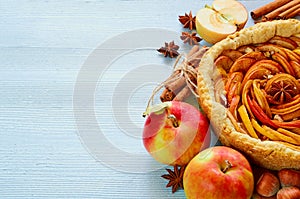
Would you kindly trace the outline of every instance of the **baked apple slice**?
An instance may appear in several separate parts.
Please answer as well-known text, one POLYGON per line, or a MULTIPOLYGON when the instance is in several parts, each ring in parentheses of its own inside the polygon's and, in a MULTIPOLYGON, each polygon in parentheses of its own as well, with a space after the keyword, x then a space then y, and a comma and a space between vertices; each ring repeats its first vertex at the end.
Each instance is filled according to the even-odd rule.
POLYGON ((293 19, 260 23, 237 32, 211 47, 201 60, 198 77, 198 91, 200 95, 199 102, 210 119, 216 133, 223 144, 233 147, 243 152, 256 164, 271 169, 293 168, 300 169, 300 60, 300 45, 298 41, 300 30, 300 21, 293 19), (243 53, 234 60, 228 56, 230 51, 243 53))

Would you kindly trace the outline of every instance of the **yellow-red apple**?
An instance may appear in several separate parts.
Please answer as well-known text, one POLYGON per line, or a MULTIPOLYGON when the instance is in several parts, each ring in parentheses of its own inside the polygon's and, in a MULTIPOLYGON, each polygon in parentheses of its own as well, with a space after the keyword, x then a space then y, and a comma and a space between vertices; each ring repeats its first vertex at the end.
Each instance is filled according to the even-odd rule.
POLYGON ((168 101, 154 106, 150 111, 145 122, 143 133, 143 143, 146 149, 152 156, 156 160, 161 163, 169 165, 185 165, 202 149, 209 147, 210 141, 209 122, 205 115, 204 115, 195 107, 185 102, 179 101, 168 101))
POLYGON ((184 189, 187 199, 250 199, 254 189, 254 179, 251 167, 247 159, 239 152, 231 148, 223 146, 215 146, 204 150, 194 157, 187 166, 183 178, 184 189))
POLYGON ((239 2, 235 0, 214 0, 211 6, 206 6, 198 11, 196 15, 196 29, 198 34, 206 41, 213 44, 225 38, 229 35, 232 34, 238 30, 242 29, 245 25, 248 19, 248 12, 244 5, 239 2))

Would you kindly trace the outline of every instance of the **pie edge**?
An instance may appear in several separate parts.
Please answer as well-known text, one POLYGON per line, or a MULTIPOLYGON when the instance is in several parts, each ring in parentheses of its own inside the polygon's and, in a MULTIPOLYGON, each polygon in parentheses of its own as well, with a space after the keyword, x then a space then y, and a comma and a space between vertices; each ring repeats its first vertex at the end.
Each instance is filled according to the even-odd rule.
POLYGON ((278 20, 267 22, 259 23, 235 33, 211 47, 202 58, 199 67, 197 79, 198 93, 200 97, 199 100, 199 104, 207 115, 216 134, 223 145, 232 147, 238 150, 251 160, 251 162, 263 167, 274 170, 278 170, 286 168, 300 169, 300 152, 288 148, 284 145, 270 141, 262 141, 236 131, 233 125, 227 116, 225 107, 215 101, 214 94, 214 89, 211 78, 212 78, 212 67, 215 59, 226 49, 235 49, 241 46, 249 44, 262 43, 270 39, 275 35, 287 37, 296 34, 300 34, 300 21, 296 19, 290 19, 288 20, 278 20))

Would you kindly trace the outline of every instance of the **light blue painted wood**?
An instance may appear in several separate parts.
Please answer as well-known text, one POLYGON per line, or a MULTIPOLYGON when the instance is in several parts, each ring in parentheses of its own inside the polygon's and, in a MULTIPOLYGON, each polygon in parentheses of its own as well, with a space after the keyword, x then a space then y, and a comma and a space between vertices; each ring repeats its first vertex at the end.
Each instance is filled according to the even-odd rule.
MULTIPOLYGON (((179 15, 191 10, 195 13, 200 8, 209 1, 171 1, 121 0, 115 1, 101 0, 77 0, 73 1, 61 0, 46 1, 26 0, 17 1, 0 1, 0 152, 0 198, 160 198, 185 198, 182 190, 172 195, 170 189, 165 189, 166 181, 159 176, 165 173, 164 168, 141 174, 118 171, 96 160, 81 141, 74 116, 73 107, 73 93, 77 76, 84 63, 92 51, 109 39, 123 33, 141 28, 165 28, 179 33, 183 30, 177 19, 179 15)), ((136 51, 120 58, 112 63, 103 76, 95 91, 95 113, 107 139, 115 146, 130 153, 146 154, 139 139, 131 134, 125 134, 120 127, 121 123, 116 124, 116 116, 112 115, 111 105, 112 95, 110 85, 114 85, 136 66, 150 63, 165 66, 165 70, 170 71, 173 61, 160 57, 153 48, 143 51, 136 51)), ((118 113, 125 123, 129 119, 137 128, 141 128, 144 120, 140 116, 149 95, 152 88, 150 84, 133 93, 129 103, 134 105, 128 105, 129 113, 118 113)), ((261 1, 243 1, 249 10, 258 6, 261 1)), ((120 162, 117 158, 114 162, 128 166, 126 162, 120 162)), ((108 49, 107 54, 108 58, 114 49, 108 49)), ((145 166, 136 161, 136 168, 145 166)), ((248 25, 254 24, 250 19, 248 25)), ((161 44, 165 41, 162 35, 161 44)), ((182 49, 187 50, 183 45, 182 49)), ((86 123, 90 122, 87 118, 86 123)))

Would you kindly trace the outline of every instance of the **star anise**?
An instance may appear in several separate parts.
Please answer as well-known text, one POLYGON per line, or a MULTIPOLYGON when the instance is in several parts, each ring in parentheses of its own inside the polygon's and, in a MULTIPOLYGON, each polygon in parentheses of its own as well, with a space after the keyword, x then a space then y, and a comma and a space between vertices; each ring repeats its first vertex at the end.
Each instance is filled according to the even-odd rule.
POLYGON ((173 58, 178 56, 179 54, 177 50, 179 49, 179 46, 174 43, 174 41, 172 41, 169 43, 165 42, 165 46, 160 48, 161 49, 156 50, 159 52, 163 54, 164 54, 165 57, 169 56, 169 57, 173 58))
POLYGON ((184 43, 189 43, 189 45, 197 45, 199 41, 200 42, 202 39, 199 37, 195 35, 198 33, 194 32, 191 33, 187 32, 182 32, 182 35, 180 36, 181 40, 183 40, 184 43))
POLYGON ((196 23, 195 25, 196 17, 196 16, 193 17, 191 10, 189 14, 185 13, 185 15, 181 16, 179 16, 179 20, 183 25, 184 28, 189 28, 190 30, 195 29, 196 29, 196 23))
POLYGON ((172 193, 176 192, 179 189, 177 188, 182 188, 183 190, 183 177, 184 171, 186 166, 181 166, 175 165, 174 167, 174 171, 171 171, 173 170, 167 168, 166 171, 167 169, 168 174, 165 174, 161 176, 163 178, 169 180, 168 185, 167 183, 166 187, 172 187, 172 193))
POLYGON ((280 104, 290 101, 297 93, 297 92, 295 89, 294 85, 285 83, 284 81, 280 81, 273 83, 271 88, 269 92, 270 95, 273 96, 273 100, 274 100, 280 104))

